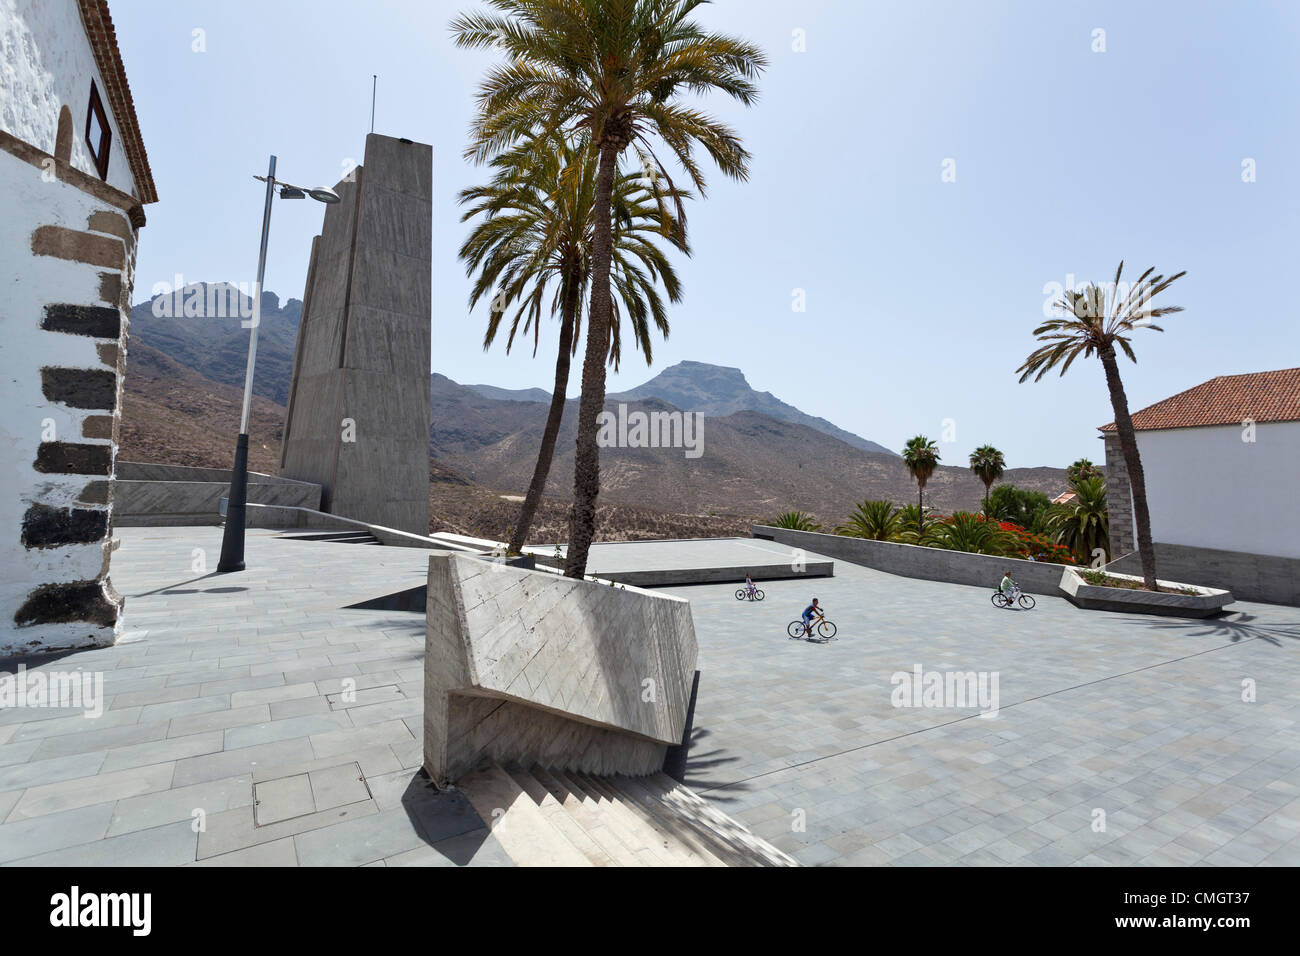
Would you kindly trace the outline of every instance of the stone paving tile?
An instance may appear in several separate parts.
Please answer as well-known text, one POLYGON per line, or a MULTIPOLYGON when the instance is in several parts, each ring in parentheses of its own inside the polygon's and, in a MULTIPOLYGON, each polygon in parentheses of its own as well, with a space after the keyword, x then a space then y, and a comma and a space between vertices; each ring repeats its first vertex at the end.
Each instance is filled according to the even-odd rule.
POLYGON ((178 866, 194 861, 197 836, 187 821, 106 839, 7 863, 4 866, 96 866, 137 867, 178 866))
POLYGON ((121 799, 168 789, 172 782, 175 765, 170 762, 83 777, 28 788, 5 820, 9 822, 46 815, 112 800, 121 799))
POLYGON ((276 766, 310 759, 313 754, 307 737, 293 739, 198 756, 177 761, 173 786, 180 787, 255 771, 261 767, 276 766))
POLYGON ((217 856, 191 862, 187 866, 214 867, 293 867, 298 865, 293 837, 286 837, 276 840, 217 856))
POLYGON ((103 838, 110 824, 114 803, 110 801, 39 817, 0 824, 0 864, 91 842, 103 838))
POLYGON ((113 836, 195 818, 195 811, 201 811, 206 816, 239 807, 250 806, 252 802, 252 775, 244 775, 117 800, 107 835, 113 836))
MULTIPOLYGON (((1044 595, 1033 613, 999 615, 987 607, 987 590, 899 578, 838 562, 832 580, 768 582, 762 605, 739 605, 727 585, 670 589, 692 601, 703 671, 688 782, 808 863, 836 865, 1297 865, 1300 856, 1300 610, 1243 604, 1222 619, 1194 622, 1086 612, 1044 595), (926 668, 998 672, 1002 708, 994 720, 963 710, 892 707, 891 675, 926 668), (840 626, 840 640, 825 646, 789 641, 783 630, 813 591, 840 626), (1248 706, 1239 701, 1241 675, 1256 676, 1270 691, 1248 706), (1107 833, 1091 832, 1093 809, 1107 813, 1107 833), (807 814, 803 831, 792 829, 795 809, 807 814)), ((146 633, 144 641, 69 655, 52 666, 104 673, 109 709, 94 722, 70 710, 0 711, 0 833, 28 834, 29 856, 54 849, 71 859, 101 860, 106 834, 143 840, 160 833, 159 853, 243 865, 299 863, 299 843, 313 860, 339 859, 366 865, 509 865, 509 861, 461 797, 432 790, 416 772, 422 760, 422 622, 418 614, 347 610, 346 604, 423 581, 428 555, 399 548, 316 547, 253 529, 240 594, 208 594, 187 582, 191 547, 220 547, 220 529, 118 529, 124 545, 114 556, 113 580, 128 598, 125 627, 146 633), (343 781, 352 761, 361 764, 372 799, 258 828, 252 815, 251 782, 300 773, 343 781), (156 792, 131 793, 141 783, 110 768, 152 757, 174 772, 156 792), (229 749, 170 760, 169 742, 211 736, 229 749), (87 800, 98 773, 126 794, 61 812, 67 801, 87 800), (196 838, 189 828, 193 809, 207 810, 209 830, 196 838), (339 708, 345 678, 358 697, 339 708), (59 838, 55 822, 66 817, 72 837, 59 838), (368 833, 391 844, 367 848, 368 833)), ((676 542, 618 548, 639 561, 672 560, 676 542)), ((736 546, 789 554, 768 542, 707 542, 701 546, 734 554, 736 546)))
POLYGON ((217 731, 170 738, 129 746, 118 747, 110 750, 100 770, 100 774, 137 767, 159 764, 220 752, 223 748, 223 734, 217 731))

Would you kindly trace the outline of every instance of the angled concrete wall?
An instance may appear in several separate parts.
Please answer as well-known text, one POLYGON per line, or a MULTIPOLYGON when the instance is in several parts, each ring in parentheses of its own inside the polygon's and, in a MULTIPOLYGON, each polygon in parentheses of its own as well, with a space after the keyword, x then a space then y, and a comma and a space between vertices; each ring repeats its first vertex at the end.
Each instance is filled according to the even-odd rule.
POLYGON ((367 137, 364 164, 336 187, 342 202, 327 208, 322 234, 314 241, 298 338, 281 457, 280 475, 322 485, 322 509, 339 515, 419 534, 428 533, 428 472, 431 291, 432 151, 429 145, 373 134, 367 137))
POLYGON ((437 785, 452 781, 484 760, 531 763, 582 772, 641 775, 659 771, 667 746, 681 742, 698 652, 689 603, 678 598, 495 564, 466 556, 443 554, 431 556, 427 583, 424 736, 424 767, 437 785))

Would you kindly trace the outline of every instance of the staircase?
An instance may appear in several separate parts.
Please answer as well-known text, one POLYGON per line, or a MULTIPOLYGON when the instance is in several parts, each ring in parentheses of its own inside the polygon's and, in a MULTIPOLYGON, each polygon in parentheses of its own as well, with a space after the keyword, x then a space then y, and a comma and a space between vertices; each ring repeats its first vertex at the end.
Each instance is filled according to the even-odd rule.
POLYGON ((283 539, 308 541, 376 545, 380 544, 379 540, 370 532, 362 530, 357 531, 343 530, 320 530, 316 531, 283 533, 277 536, 283 539))
POLYGON ((517 866, 798 866, 797 861, 751 833, 745 826, 717 810, 694 792, 661 773, 645 777, 608 776, 600 777, 533 766, 528 769, 507 769, 491 762, 460 778, 456 784, 517 866))

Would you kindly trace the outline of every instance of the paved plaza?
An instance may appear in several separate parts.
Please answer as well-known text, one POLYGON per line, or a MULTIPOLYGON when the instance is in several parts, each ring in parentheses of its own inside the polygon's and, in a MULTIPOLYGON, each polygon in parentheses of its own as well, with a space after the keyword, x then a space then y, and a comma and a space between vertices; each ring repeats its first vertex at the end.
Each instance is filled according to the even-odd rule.
POLYGON ((804 864, 913 865, 1300 864, 1300 608, 1238 603, 1222 618, 1197 621, 1079 610, 1061 598, 1038 596, 1034 611, 995 609, 987 589, 910 579, 838 562, 833 580, 768 582, 763 603, 737 602, 733 587, 711 586, 667 589, 691 600, 700 644, 701 682, 688 784, 804 864), (977 707, 893 707, 891 676, 923 671, 997 673, 1000 709, 996 717, 979 717, 977 707), (823 645, 789 639, 785 628, 816 595, 838 627, 837 640, 823 645), (1254 681, 1255 702, 1243 702, 1244 681, 1254 681))
MULTIPOLYGON (((1058 598, 1040 597, 1035 611, 997 611, 984 589, 907 579, 836 562, 835 578, 766 582, 763 603, 736 602, 734 584, 668 588, 693 602, 702 676, 687 783, 806 864, 1300 864, 1300 608, 1239 604, 1224 618, 1198 622, 1081 611, 1058 598), (976 707, 893 707, 891 675, 924 670, 996 675, 998 715, 980 718, 976 707), (839 627, 839 640, 824 645, 791 640, 784 629, 816 595, 839 627)), ((126 599, 123 641, 115 647, 32 660, 32 669, 104 674, 104 714, 17 707, 0 710, 0 863, 7 865, 509 865, 508 857, 459 793, 433 791, 421 777, 423 614, 350 607, 424 583, 427 551, 282 538, 270 531, 249 531, 246 573, 214 575, 220 528, 128 528, 113 559, 112 580, 126 599)), ((773 543, 735 540, 710 546, 729 562, 749 546, 773 554, 773 543)), ((672 543, 655 542, 647 561, 671 560, 672 543)))

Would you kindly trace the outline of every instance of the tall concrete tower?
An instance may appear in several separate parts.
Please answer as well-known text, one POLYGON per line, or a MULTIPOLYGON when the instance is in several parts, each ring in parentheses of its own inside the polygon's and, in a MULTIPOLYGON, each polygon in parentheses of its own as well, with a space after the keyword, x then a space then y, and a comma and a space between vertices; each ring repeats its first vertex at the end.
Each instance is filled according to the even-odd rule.
POLYGON ((371 133, 366 138, 364 163, 335 187, 342 201, 327 208, 321 235, 314 239, 297 340, 279 474, 322 485, 322 508, 331 513, 418 534, 428 533, 431 310, 432 146, 371 133))

